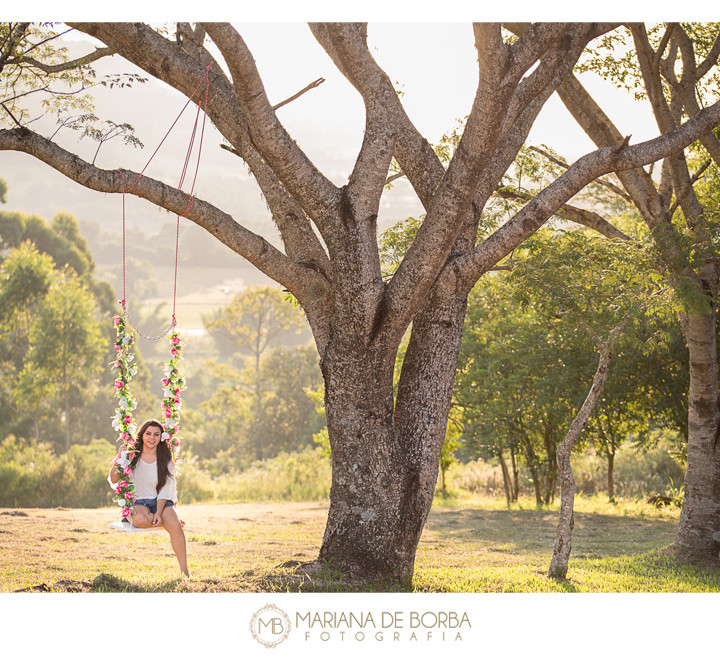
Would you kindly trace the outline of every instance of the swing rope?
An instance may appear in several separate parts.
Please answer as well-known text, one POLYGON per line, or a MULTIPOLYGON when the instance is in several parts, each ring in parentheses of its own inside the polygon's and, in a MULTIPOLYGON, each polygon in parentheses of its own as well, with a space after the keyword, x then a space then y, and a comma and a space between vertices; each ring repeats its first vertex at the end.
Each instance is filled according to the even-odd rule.
MULTIPOLYGON (((162 408, 163 412, 161 440, 171 447, 173 464, 177 466, 180 440, 179 425, 182 406, 180 395, 186 384, 179 371, 182 347, 181 336, 176 329, 176 308, 180 217, 185 216, 192 207, 203 141, 209 91, 209 75, 212 64, 206 68, 205 76, 193 93, 153 154, 130 188, 126 190, 125 173, 120 169, 123 183, 122 198, 122 219, 123 297, 120 302, 124 314, 113 317, 117 335, 115 345, 117 353, 114 365, 119 371, 115 384, 118 407, 112 421, 113 428, 120 433, 120 438, 123 448, 112 464, 121 478, 115 486, 116 501, 122 509, 121 516, 132 523, 132 510, 135 502, 134 485, 129 478, 132 474, 131 465, 138 451, 135 435, 137 429, 133 413, 138 404, 131 394, 128 385, 137 371, 133 363, 132 345, 135 337, 127 331, 127 324, 133 327, 139 335, 149 340, 157 340, 169 334, 170 346, 170 359, 164 364, 163 393, 162 408), (182 188, 190 161, 197 131, 200 111, 204 107, 203 117, 195 171, 187 205, 182 214, 177 216, 172 320, 169 328, 156 337, 145 336, 130 319, 127 311, 126 296, 126 222, 125 193, 131 192, 186 108, 204 82, 206 86, 204 102, 200 99, 178 189, 182 188)), ((176 468, 176 477, 180 476, 176 468)))
POLYGON ((177 117, 131 186, 126 189, 125 173, 120 169, 122 180, 122 264, 123 294, 120 304, 123 309, 123 318, 136 330, 139 335, 148 340, 154 341, 164 337, 176 326, 176 309, 180 218, 186 216, 194 204, 194 191, 199 169, 199 165, 203 144, 209 92, 209 76, 212 63, 206 67, 205 75, 181 110, 177 117), (188 106, 192 101, 205 82, 205 96, 197 105, 196 115, 180 179, 177 188, 181 190, 185 179, 192 155, 199 121, 200 111, 204 109, 201 130, 194 175, 185 210, 177 216, 176 227, 176 237, 174 268, 173 301, 171 323, 162 333, 156 336, 146 336, 132 320, 127 309, 126 282, 126 210, 125 195, 133 190, 162 145, 166 140, 188 106))

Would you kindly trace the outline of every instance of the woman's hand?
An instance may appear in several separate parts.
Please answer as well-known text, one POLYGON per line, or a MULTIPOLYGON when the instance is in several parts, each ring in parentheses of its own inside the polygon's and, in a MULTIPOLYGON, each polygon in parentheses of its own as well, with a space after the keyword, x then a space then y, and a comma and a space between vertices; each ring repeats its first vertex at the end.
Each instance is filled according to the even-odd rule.
POLYGON ((152 526, 154 527, 162 525, 162 515, 160 512, 156 512, 153 516, 152 526))

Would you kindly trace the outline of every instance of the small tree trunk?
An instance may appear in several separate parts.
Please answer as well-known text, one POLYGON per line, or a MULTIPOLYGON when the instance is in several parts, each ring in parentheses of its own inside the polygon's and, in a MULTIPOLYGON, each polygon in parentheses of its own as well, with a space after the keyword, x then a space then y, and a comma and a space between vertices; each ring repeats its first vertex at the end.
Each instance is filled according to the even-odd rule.
POLYGON ((607 452, 607 458, 608 468, 607 479, 608 495, 608 499, 611 503, 615 502, 614 495, 614 484, 613 475, 615 452, 614 448, 612 451, 608 449, 607 452))
POLYGON ((541 489, 540 478, 537 466, 537 458, 529 438, 527 436, 522 439, 525 445, 528 467, 530 471, 535 493, 536 503, 538 507, 542 507, 543 501, 541 489))
POLYGON ((517 502, 519 494, 519 470, 514 447, 510 449, 511 458, 511 462, 513 477, 512 502, 517 502))
POLYGON ((69 406, 69 391, 66 386, 65 395, 65 442, 66 452, 69 452, 70 446, 70 429, 69 406))
POLYGON ((512 499, 511 492, 511 488, 512 486, 510 478, 510 474, 503 456, 502 450, 498 450, 497 454, 501 468, 503 479, 504 489, 508 506, 510 505, 512 499))
POLYGON ((611 332, 609 340, 600 346, 600 354, 598 366, 589 392, 580 410, 572 423, 566 436, 557 450, 557 461, 561 482, 561 502, 553 554, 549 569, 549 576, 560 579, 566 577, 571 549, 571 537, 574 524, 574 506, 575 484, 570 464, 571 452, 581 433, 582 429, 595 407, 607 380, 608 368, 611 357, 611 348, 615 338, 625 326, 625 321, 611 332))

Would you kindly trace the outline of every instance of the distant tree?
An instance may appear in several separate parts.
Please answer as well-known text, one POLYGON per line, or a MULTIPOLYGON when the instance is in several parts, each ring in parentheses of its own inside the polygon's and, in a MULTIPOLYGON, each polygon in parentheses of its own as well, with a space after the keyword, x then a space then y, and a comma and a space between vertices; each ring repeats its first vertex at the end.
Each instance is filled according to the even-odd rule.
POLYGON ((316 411, 314 401, 304 392, 322 387, 322 377, 318 363, 317 352, 309 345, 290 348, 286 347, 276 347, 262 360, 259 375, 264 390, 262 408, 256 433, 253 437, 256 455, 260 458, 273 457, 281 451, 293 451, 312 444, 314 434, 320 430, 324 424, 324 418, 316 411))
POLYGON ((30 242, 24 242, 16 249, 10 250, 0 266, 0 374, 2 403, 0 407, 0 428, 4 428, 4 433, 22 431, 22 412, 30 412, 36 440, 40 438, 39 422, 42 406, 30 397, 17 399, 15 392, 20 385, 19 374, 22 370, 31 344, 31 332, 40 307, 49 291, 54 271, 52 259, 48 255, 40 254, 30 242))
POLYGON ((69 451, 71 440, 71 411, 83 405, 85 393, 94 389, 99 385, 103 364, 104 343, 98 323, 94 315, 95 301, 93 296, 71 270, 57 272, 45 298, 39 307, 31 329, 30 346, 21 379, 28 380, 23 375, 27 372, 37 384, 40 394, 51 396, 62 412, 62 418, 65 430, 65 450, 69 451))
POLYGON ((264 383, 260 371, 261 359, 271 347, 276 346, 289 337, 297 335, 306 325, 301 311, 286 300, 284 295, 279 289, 271 287, 251 287, 236 296, 228 306, 214 319, 206 322, 208 331, 222 336, 233 341, 239 354, 250 358, 249 381, 253 394, 253 422, 251 443, 261 444, 264 389, 264 383))

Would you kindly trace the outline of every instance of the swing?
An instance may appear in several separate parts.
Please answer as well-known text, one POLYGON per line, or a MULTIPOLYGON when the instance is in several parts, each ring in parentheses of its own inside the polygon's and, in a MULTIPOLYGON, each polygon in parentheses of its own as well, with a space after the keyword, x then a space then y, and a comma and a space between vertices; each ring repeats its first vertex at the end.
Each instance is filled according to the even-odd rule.
MULTIPOLYGON (((117 337, 115 343, 116 359, 112 366, 119 371, 114 384, 118 405, 112 420, 113 430, 118 432, 122 448, 119 456, 113 461, 113 469, 120 477, 117 484, 113 484, 116 503, 121 507, 119 519, 109 525, 113 529, 128 532, 142 532, 159 528, 139 528, 132 525, 132 512, 135 501, 134 488, 130 464, 138 451, 135 447, 135 435, 137 428, 133 413, 138 403, 129 391, 129 384, 137 371, 133 363, 132 347, 135 336, 127 330, 130 325, 138 335, 149 340, 157 340, 169 336, 170 359, 165 362, 162 383, 163 391, 161 425, 163 429, 161 439, 171 447, 173 466, 178 464, 180 443, 179 428, 182 407, 181 392, 185 387, 185 380, 179 370, 182 348, 182 340, 176 326, 176 306, 180 218, 186 215, 193 203, 193 194, 198 171, 206 118, 211 64, 206 69, 205 76, 193 93, 131 187, 126 190, 124 172, 120 170, 123 182, 122 199, 122 254, 123 298, 119 301, 123 313, 113 316, 117 337), (125 194, 132 191, 142 175, 203 83, 205 83, 204 111, 195 171, 187 206, 181 215, 177 215, 173 301, 171 322, 167 329, 157 336, 147 336, 133 323, 127 311, 126 288, 125 194)), ((181 190, 191 157, 203 100, 199 102, 178 189, 181 190)), ((175 477, 180 476, 176 468, 175 477)))

